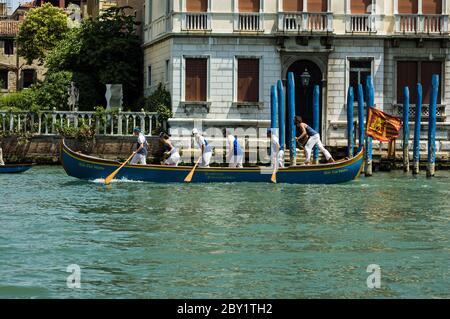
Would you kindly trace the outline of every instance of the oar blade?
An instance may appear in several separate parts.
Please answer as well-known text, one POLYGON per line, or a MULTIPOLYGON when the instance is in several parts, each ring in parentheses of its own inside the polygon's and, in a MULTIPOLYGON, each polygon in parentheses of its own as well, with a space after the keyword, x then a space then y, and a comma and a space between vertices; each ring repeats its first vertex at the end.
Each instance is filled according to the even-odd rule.
POLYGON ((115 170, 115 171, 105 178, 105 184, 108 185, 109 185, 114 178, 117 174, 120 169, 121 168, 115 170))
POLYGON ((184 180, 184 182, 189 183, 191 182, 193 175, 194 171, 192 169, 191 171, 186 177, 184 180))
POLYGON ((276 175, 276 171, 274 171, 271 178, 272 183, 277 183, 276 175))

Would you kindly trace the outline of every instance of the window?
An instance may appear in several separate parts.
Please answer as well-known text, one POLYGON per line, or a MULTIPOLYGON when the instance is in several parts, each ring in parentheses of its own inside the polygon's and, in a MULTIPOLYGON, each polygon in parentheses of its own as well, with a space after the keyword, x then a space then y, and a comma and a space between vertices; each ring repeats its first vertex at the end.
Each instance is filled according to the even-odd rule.
POLYGON ((308 0, 307 5, 307 11, 310 12, 326 12, 327 10, 327 0, 308 0))
POLYGON ((403 14, 417 14, 418 12, 418 0, 398 0, 398 13, 403 14))
POLYGON ((283 11, 288 12, 302 12, 303 10, 303 0, 284 0, 283 3, 283 11))
POLYGON ((187 0, 186 4, 186 8, 187 12, 207 12, 208 6, 208 0, 187 0))
POLYGON ((14 53, 14 41, 12 40, 4 40, 4 54, 7 55, 13 55, 14 53))
POLYGON ((22 71, 23 87, 24 88, 28 88, 35 83, 35 75, 36 73, 34 69, 27 69, 22 71))
POLYGON ((237 96, 238 102, 259 102, 259 59, 253 59, 239 58, 238 61, 238 80, 237 87, 238 85, 237 96))
POLYGON ((349 76, 350 86, 353 87, 354 93, 354 97, 355 103, 358 99, 358 84, 362 84, 363 88, 363 93, 364 97, 363 100, 366 101, 366 82, 367 76, 371 75, 371 68, 372 60, 350 60, 350 71, 349 76))
POLYGON ((422 0, 422 10, 423 14, 442 14, 442 0, 422 0))
POLYGON ((187 58, 185 61, 185 101, 191 101, 198 102, 207 100, 207 58, 187 58))
POLYGON ((147 83, 148 87, 151 87, 152 83, 152 70, 151 65, 148 65, 147 70, 147 83))
POLYGON ((7 90, 8 88, 8 70, 0 70, 0 89, 7 90))
POLYGON ((169 80, 169 72, 170 64, 170 60, 166 60, 165 63, 165 81, 168 82, 169 80))
POLYGON ((238 0, 239 2, 239 12, 259 12, 260 10, 260 0, 238 0))
MULTIPOLYGON (((422 99, 422 104, 429 104, 430 99, 432 75, 437 74, 442 75, 442 61, 397 61, 397 103, 403 103, 403 90, 405 86, 408 86, 410 93, 410 104, 416 104, 416 86, 419 81, 422 85, 423 94, 422 99)), ((441 104, 441 97, 442 79, 440 79, 439 84, 438 104, 441 104)))
POLYGON ((367 14, 371 13, 371 8, 370 8, 372 4, 372 0, 351 0, 351 13, 354 14, 367 14))
POLYGON ((152 16, 153 12, 152 9, 152 0, 149 0, 148 9, 149 18, 148 23, 151 23, 152 21, 152 16))

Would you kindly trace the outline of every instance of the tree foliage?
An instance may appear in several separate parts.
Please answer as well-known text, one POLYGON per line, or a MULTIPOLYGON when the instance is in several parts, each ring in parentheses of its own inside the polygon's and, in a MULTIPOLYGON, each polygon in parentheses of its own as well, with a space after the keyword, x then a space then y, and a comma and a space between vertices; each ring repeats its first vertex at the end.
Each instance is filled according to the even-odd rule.
POLYGON ((18 45, 18 54, 26 59, 28 64, 32 64, 34 60, 38 60, 42 64, 49 51, 51 51, 66 35, 68 31, 67 16, 62 9, 53 6, 49 3, 47 3, 42 6, 29 11, 20 27, 17 39, 18 45))
POLYGON ((135 17, 127 15, 125 11, 128 7, 114 7, 106 10, 98 18, 83 20, 80 27, 71 30, 66 38, 60 41, 48 58, 46 64, 50 73, 65 70, 73 72, 75 82, 80 90, 80 109, 92 109, 93 105, 105 105, 105 84, 122 84, 124 93, 124 104, 130 106, 135 104, 141 92, 142 80, 142 51, 139 38, 134 31, 136 26, 135 17))

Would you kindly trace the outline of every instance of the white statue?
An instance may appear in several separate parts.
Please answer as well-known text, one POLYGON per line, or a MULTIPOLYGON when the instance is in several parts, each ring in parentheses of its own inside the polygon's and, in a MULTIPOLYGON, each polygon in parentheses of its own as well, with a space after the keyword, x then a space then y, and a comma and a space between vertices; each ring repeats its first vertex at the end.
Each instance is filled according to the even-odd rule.
POLYGON ((79 96, 79 91, 74 82, 71 82, 71 85, 69 89, 68 96, 69 94, 68 100, 68 104, 71 111, 73 111, 77 105, 78 104, 79 96))
POLYGON ((123 91, 122 84, 106 84, 106 91, 105 96, 107 104, 106 110, 110 110, 112 108, 122 108, 123 100, 123 91))

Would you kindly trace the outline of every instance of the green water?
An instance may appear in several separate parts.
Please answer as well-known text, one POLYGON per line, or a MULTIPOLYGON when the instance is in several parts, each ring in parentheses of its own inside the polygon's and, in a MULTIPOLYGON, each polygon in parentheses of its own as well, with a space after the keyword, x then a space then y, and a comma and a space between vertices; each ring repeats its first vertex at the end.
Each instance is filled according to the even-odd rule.
POLYGON ((378 173, 373 177, 340 185, 320 186, 249 184, 186 185, 182 184, 161 185, 118 181, 107 188, 99 183, 79 181, 67 176, 60 167, 36 167, 22 175, 0 175, 0 297, 53 298, 197 298, 382 298, 405 297, 450 298, 450 172, 439 172, 436 179, 414 178, 400 173, 378 173), (77 263, 81 269, 81 289, 71 289, 66 286, 66 266, 77 263), (365 281, 369 275, 365 270, 370 263, 381 266, 381 288, 369 289, 365 281))

